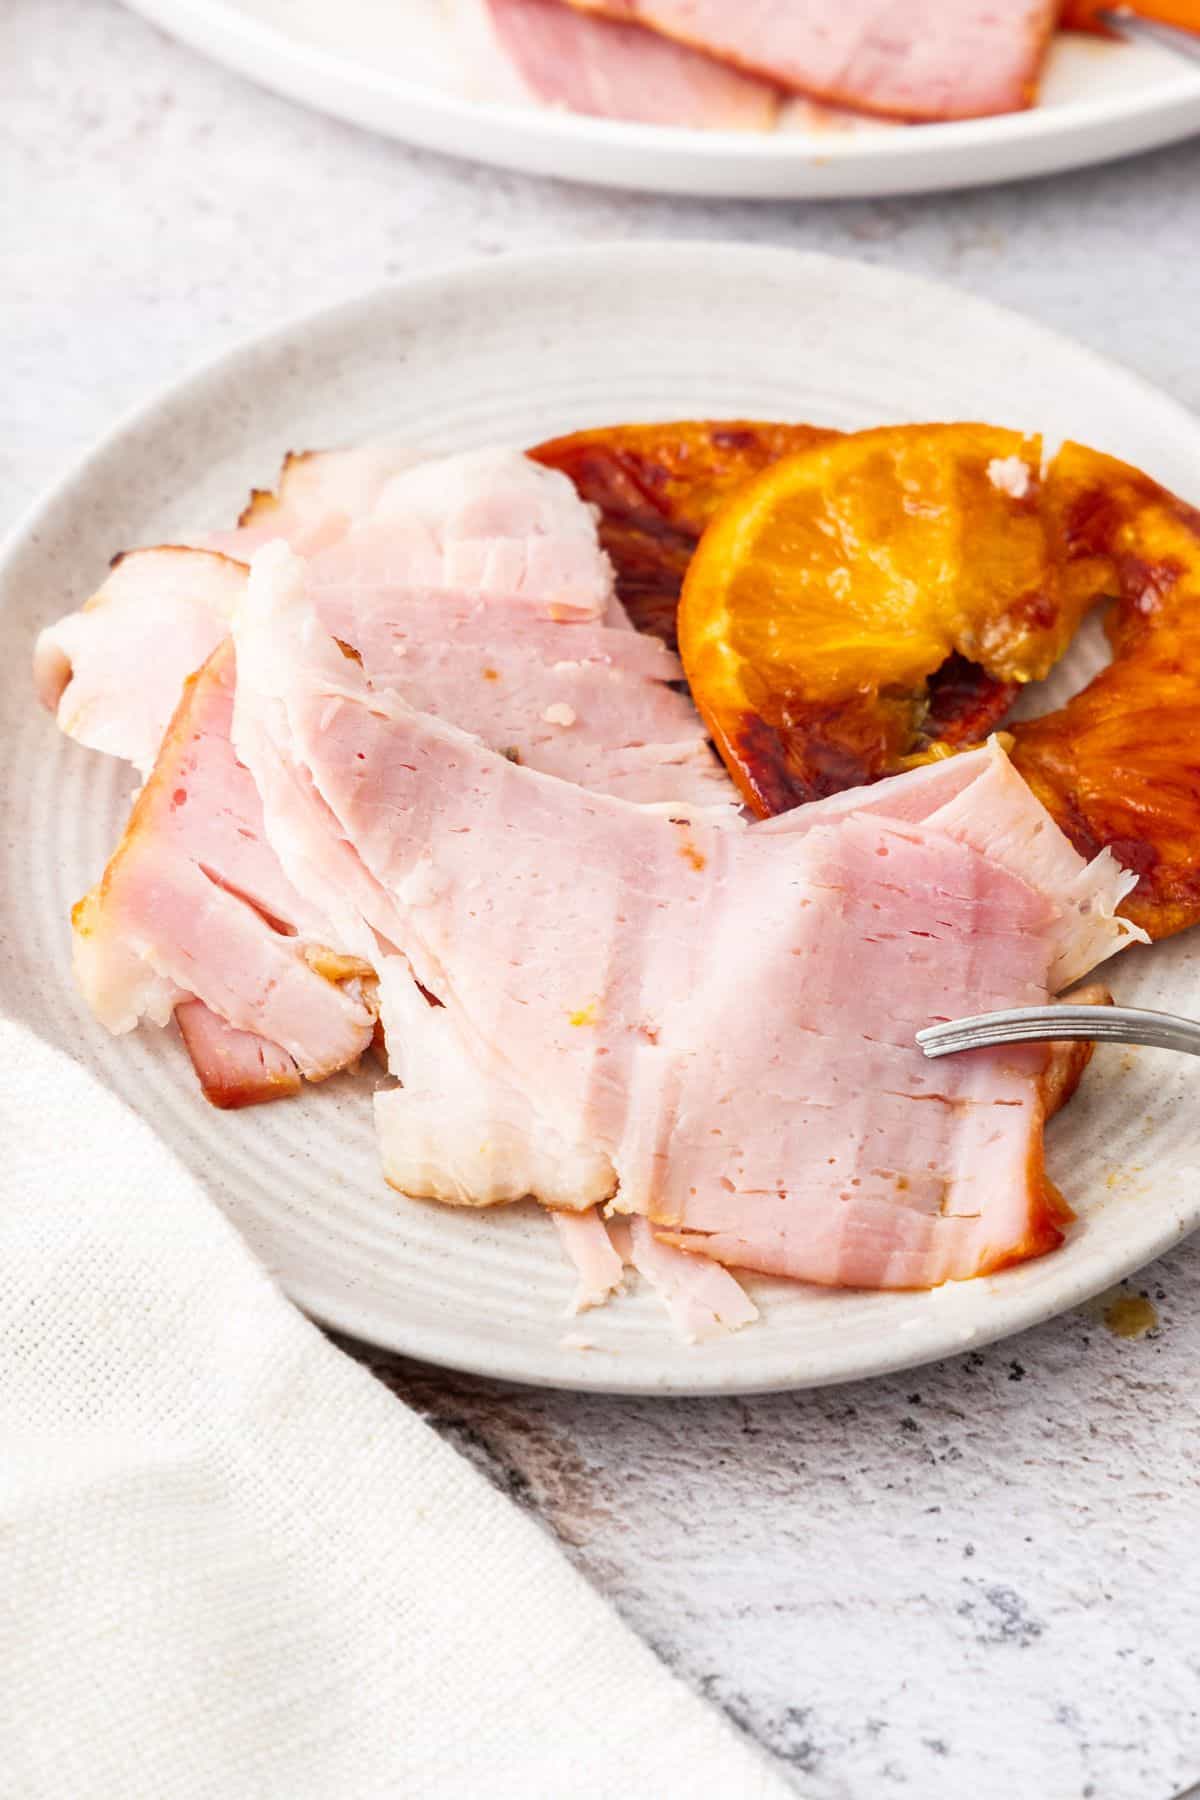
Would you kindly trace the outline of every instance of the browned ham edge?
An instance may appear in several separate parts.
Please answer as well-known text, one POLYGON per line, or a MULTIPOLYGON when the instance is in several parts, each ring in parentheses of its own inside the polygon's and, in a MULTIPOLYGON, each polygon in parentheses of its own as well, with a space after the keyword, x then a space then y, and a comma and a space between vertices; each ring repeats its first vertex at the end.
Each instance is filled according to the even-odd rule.
POLYGON ((303 1084, 294 1060, 283 1049, 258 1035, 232 1027, 198 1000, 187 1000, 175 1007, 175 1020, 206 1099, 220 1110, 234 1110, 295 1095, 303 1084))

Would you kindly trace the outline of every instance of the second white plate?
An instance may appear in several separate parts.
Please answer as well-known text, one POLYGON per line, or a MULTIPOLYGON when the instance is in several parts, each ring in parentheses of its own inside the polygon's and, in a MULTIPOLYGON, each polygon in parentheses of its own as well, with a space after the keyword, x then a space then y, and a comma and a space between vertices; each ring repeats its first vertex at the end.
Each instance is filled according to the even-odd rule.
POLYGON ((1052 51, 1040 104, 1031 111, 994 118, 908 129, 753 134, 645 126, 581 117, 564 111, 483 104, 456 96, 414 75, 422 40, 410 19, 428 12, 395 0, 127 0, 134 8, 190 45, 272 89, 333 115, 415 144, 530 173, 651 191, 696 195, 827 199, 966 187, 1068 169, 1145 150, 1200 131, 1200 69, 1165 51, 1061 34, 1052 51))
MULTIPOLYGON (((804 420, 851 428, 904 419, 975 418, 1082 439, 1130 458, 1194 500, 1200 497, 1200 422, 1120 369, 1008 312, 893 272, 822 257, 721 245, 611 246, 501 261, 424 278, 292 324, 225 357, 122 424, 27 520, 0 560, 0 600, 7 653, 0 668, 0 739, 6 748, 0 814, 7 878, 0 886, 0 1006, 100 1072, 201 1177, 292 1295, 319 1318, 381 1344, 446 1364, 516 1379, 606 1390, 699 1393, 815 1384, 857 1377, 945 1355, 1046 1318, 1150 1260, 1200 1221, 1194 1064, 1164 1053, 1101 1050, 1077 1098, 1050 1130, 1050 1169, 1082 1217, 1061 1251, 1006 1274, 926 1294, 836 1293, 751 1281, 765 1317, 732 1339, 695 1349, 676 1341, 654 1297, 636 1291, 574 1325, 593 1348, 563 1343, 571 1284, 549 1220, 528 1206, 481 1216, 401 1199, 379 1177, 365 1081, 347 1077, 284 1103, 230 1115, 207 1108, 171 1031, 111 1039, 82 1007, 69 972, 67 911, 98 875, 123 823, 132 784, 127 770, 64 739, 33 701, 28 664, 36 629, 96 588, 113 551, 232 519, 251 485, 271 482, 284 449, 388 437, 437 451, 495 442, 528 445, 548 435, 614 420, 736 415, 804 420)), ((1110 974, 1120 1000, 1200 1014, 1200 932, 1120 957, 1110 974)))

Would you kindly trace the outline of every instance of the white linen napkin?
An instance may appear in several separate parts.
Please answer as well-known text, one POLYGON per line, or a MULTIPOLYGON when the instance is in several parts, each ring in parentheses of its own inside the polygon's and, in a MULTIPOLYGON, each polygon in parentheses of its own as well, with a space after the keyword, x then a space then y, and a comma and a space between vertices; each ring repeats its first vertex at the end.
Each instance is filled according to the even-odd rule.
POLYGON ((583 1800, 614 1796, 781 1800, 789 1790, 723 1719, 676 1680, 571 1568, 551 1540, 357 1364, 337 1351, 282 1297, 216 1207, 148 1129, 82 1070, 17 1027, 0 1022, 0 1788, 7 1800, 443 1800, 583 1800))

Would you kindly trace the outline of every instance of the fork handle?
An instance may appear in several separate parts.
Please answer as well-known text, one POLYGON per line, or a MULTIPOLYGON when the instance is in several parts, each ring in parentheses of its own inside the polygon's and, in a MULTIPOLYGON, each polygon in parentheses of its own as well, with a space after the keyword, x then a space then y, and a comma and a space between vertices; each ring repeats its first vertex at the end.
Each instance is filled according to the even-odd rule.
POLYGON ((927 1057, 939 1057, 962 1050, 1016 1042, 1046 1040, 1080 1040, 1140 1044, 1200 1055, 1200 1022, 1158 1011, 1115 1006, 1067 1005, 1011 1009, 954 1020, 920 1030, 915 1038, 927 1057))

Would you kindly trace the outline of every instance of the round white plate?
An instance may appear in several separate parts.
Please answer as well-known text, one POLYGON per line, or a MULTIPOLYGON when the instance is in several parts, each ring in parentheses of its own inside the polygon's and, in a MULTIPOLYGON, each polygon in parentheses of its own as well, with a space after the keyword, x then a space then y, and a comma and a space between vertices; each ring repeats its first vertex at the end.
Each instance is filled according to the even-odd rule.
POLYGON ((1158 146, 1200 131, 1200 68, 1164 50, 1062 34, 1053 48, 1039 106, 1029 113, 915 128, 752 134, 643 126, 582 117, 557 110, 483 104, 451 93, 418 73, 426 39, 410 21, 428 17, 428 0, 409 11, 408 0, 127 0, 134 8, 190 45, 272 89, 342 118, 415 144, 531 173, 650 191, 697 195, 827 199, 968 187, 1086 165, 1158 146))
MULTIPOLYGON (((1200 1158, 1195 1147, 1196 1065, 1165 1053, 1100 1050, 1078 1098, 1051 1127, 1050 1170, 1083 1216, 1061 1251, 1010 1273, 929 1293, 869 1296, 751 1280, 764 1320, 734 1337, 699 1349, 676 1341, 655 1298, 637 1290, 574 1323, 563 1318, 572 1287, 550 1221, 530 1206, 480 1215, 407 1201, 386 1188, 377 1168, 365 1078, 344 1077, 286 1103, 225 1115, 204 1104, 173 1031, 110 1039, 79 1002, 68 968, 68 907, 98 875, 123 821, 132 783, 128 770, 63 738, 33 702, 28 665, 35 630, 96 588, 113 551, 233 519, 251 485, 270 483, 284 450, 388 437, 432 450, 517 443, 604 422, 690 415, 776 417, 852 428, 901 419, 975 418, 1079 438, 1128 457, 1193 499, 1200 498, 1200 422, 1125 372, 1015 316, 951 290, 862 264, 776 250, 680 244, 604 247, 510 259, 422 278, 297 322, 234 351, 125 421, 35 510, 0 559, 5 656, 0 676, 0 731, 5 753, 0 835, 9 845, 0 902, 0 1005, 101 1073, 198 1173, 292 1295, 318 1318, 381 1344, 450 1365, 523 1380, 620 1391, 713 1392, 827 1383, 931 1359, 1040 1321, 1142 1265, 1200 1222, 1200 1158), (596 1347, 563 1345, 572 1329, 596 1347)), ((1120 957, 1111 973, 1119 999, 1200 1013, 1200 933, 1120 957)))

